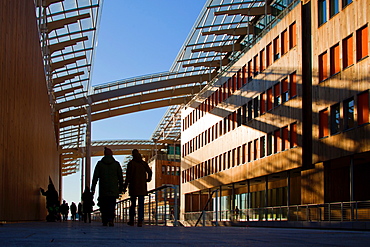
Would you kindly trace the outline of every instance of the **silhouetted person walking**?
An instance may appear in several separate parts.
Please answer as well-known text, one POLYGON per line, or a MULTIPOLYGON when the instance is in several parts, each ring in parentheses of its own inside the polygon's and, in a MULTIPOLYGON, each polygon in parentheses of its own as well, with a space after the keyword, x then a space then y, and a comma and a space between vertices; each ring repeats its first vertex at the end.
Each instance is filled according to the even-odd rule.
POLYGON ((68 205, 64 199, 63 202, 60 207, 60 211, 62 215, 63 221, 67 221, 68 217, 69 206, 68 205))
POLYGON ((152 177, 152 172, 149 167, 147 162, 143 161, 141 155, 137 149, 134 149, 132 152, 133 159, 128 163, 126 172, 126 176, 124 186, 124 193, 127 187, 129 188, 129 193, 130 197, 131 205, 129 209, 129 220, 128 225, 133 226, 134 224, 136 203, 136 199, 138 199, 138 221, 137 226, 140 227, 142 226, 144 218, 144 198, 147 194, 147 182, 150 182, 152 177))
POLYGON ((123 180, 122 169, 118 161, 113 158, 113 154, 112 150, 108 148, 104 148, 104 156, 97 164, 94 171, 91 189, 94 194, 95 188, 99 179, 99 190, 98 205, 100 209, 102 216, 102 221, 104 226, 109 225, 110 226, 114 226, 115 210, 116 198, 118 198, 123 189, 123 180))
POLYGON ((46 220, 49 222, 55 222, 56 220, 60 220, 59 212, 59 208, 60 204, 58 193, 55 188, 53 183, 50 177, 49 178, 48 190, 46 191, 42 188, 40 188, 40 191, 42 195, 46 197, 46 207, 48 211, 48 216, 47 214, 46 220))
POLYGON ((83 215, 82 207, 82 203, 80 201, 77 207, 78 209, 77 210, 79 221, 82 221, 83 215))
POLYGON ((73 221, 77 220, 76 219, 77 207, 75 203, 73 201, 70 207, 71 213, 72 222, 73 221))
POLYGON ((86 186, 81 198, 83 203, 83 209, 84 221, 86 224, 87 220, 91 223, 91 212, 93 211, 93 207, 95 204, 93 200, 94 196, 92 192, 90 192, 90 190, 88 186, 86 186))

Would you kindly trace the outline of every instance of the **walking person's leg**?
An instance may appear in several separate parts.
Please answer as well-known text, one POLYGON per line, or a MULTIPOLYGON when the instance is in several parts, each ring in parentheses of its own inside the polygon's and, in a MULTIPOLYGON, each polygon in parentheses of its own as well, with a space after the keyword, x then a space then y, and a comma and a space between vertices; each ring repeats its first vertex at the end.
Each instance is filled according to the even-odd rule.
POLYGON ((135 215, 136 201, 136 196, 131 196, 130 198, 131 204, 129 210, 129 220, 128 225, 133 226, 134 224, 135 215))
POLYGON ((141 227, 143 223, 144 217, 144 196, 138 196, 138 227, 141 227))
POLYGON ((108 220, 109 226, 114 226, 115 213, 116 199, 115 197, 111 197, 109 198, 108 207, 108 220))

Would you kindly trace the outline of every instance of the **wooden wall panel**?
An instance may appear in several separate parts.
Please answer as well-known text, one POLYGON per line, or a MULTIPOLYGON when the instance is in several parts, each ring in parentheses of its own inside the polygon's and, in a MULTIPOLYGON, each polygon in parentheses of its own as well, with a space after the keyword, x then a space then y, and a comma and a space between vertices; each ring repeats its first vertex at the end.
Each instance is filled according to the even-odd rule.
POLYGON ((47 189, 48 177, 51 177, 57 190, 60 190, 60 173, 58 157, 58 149, 53 126, 47 91, 35 14, 34 0, 14 0, 0 2, 0 86, 0 220, 10 221, 31 220, 43 220, 46 216, 45 199, 39 192, 40 187, 47 189))

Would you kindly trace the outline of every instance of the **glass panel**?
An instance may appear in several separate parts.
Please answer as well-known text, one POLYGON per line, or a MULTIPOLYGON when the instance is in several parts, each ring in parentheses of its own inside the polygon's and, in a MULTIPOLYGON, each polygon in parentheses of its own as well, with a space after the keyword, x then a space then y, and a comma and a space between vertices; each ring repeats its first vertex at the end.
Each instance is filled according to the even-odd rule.
POLYGON ((338 104, 336 104, 331 107, 330 119, 331 121, 331 134, 335 134, 339 132, 340 130, 340 105, 338 104))

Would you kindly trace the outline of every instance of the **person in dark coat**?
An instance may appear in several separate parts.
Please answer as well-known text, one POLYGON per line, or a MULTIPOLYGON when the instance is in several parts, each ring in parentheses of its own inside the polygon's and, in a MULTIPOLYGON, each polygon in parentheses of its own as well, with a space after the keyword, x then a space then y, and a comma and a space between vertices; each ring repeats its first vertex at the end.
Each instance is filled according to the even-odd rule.
POLYGON ((113 153, 111 149, 105 147, 104 152, 104 156, 97 164, 94 171, 91 189, 94 194, 95 192, 95 188, 99 179, 99 192, 98 203, 101 212, 103 225, 106 226, 109 224, 109 226, 114 226, 115 210, 116 199, 123 190, 123 180, 122 169, 118 161, 113 158, 113 153))
POLYGON ((82 221, 83 215, 82 207, 82 203, 80 201, 77 207, 78 209, 77 210, 79 221, 82 221))
POLYGON ((91 212, 93 211, 93 207, 95 204, 93 200, 94 196, 92 192, 90 192, 90 190, 88 186, 86 186, 84 191, 82 195, 83 209, 84 221, 86 224, 87 220, 91 223, 91 212))
POLYGON ((62 215, 63 221, 67 221, 68 217, 69 207, 65 200, 63 200, 63 202, 60 207, 60 211, 62 215))
POLYGON ((47 214, 46 220, 49 222, 54 222, 58 220, 60 220, 59 209, 60 203, 58 194, 50 177, 49 178, 48 190, 46 192, 43 188, 39 188, 42 195, 46 197, 46 207, 48 211, 48 216, 47 214))
POLYGON ((71 213, 71 217, 72 221, 75 221, 76 219, 77 207, 75 203, 73 201, 70 207, 71 213))
POLYGON ((148 165, 148 163, 142 160, 142 156, 136 148, 132 152, 132 159, 127 165, 126 176, 124 186, 124 191, 125 193, 128 186, 131 204, 129 210, 129 220, 128 225, 133 226, 134 224, 136 203, 136 199, 138 199, 138 221, 137 226, 141 228, 143 223, 144 217, 144 196, 148 195, 147 188, 147 182, 150 182, 152 177, 152 172, 148 165))

